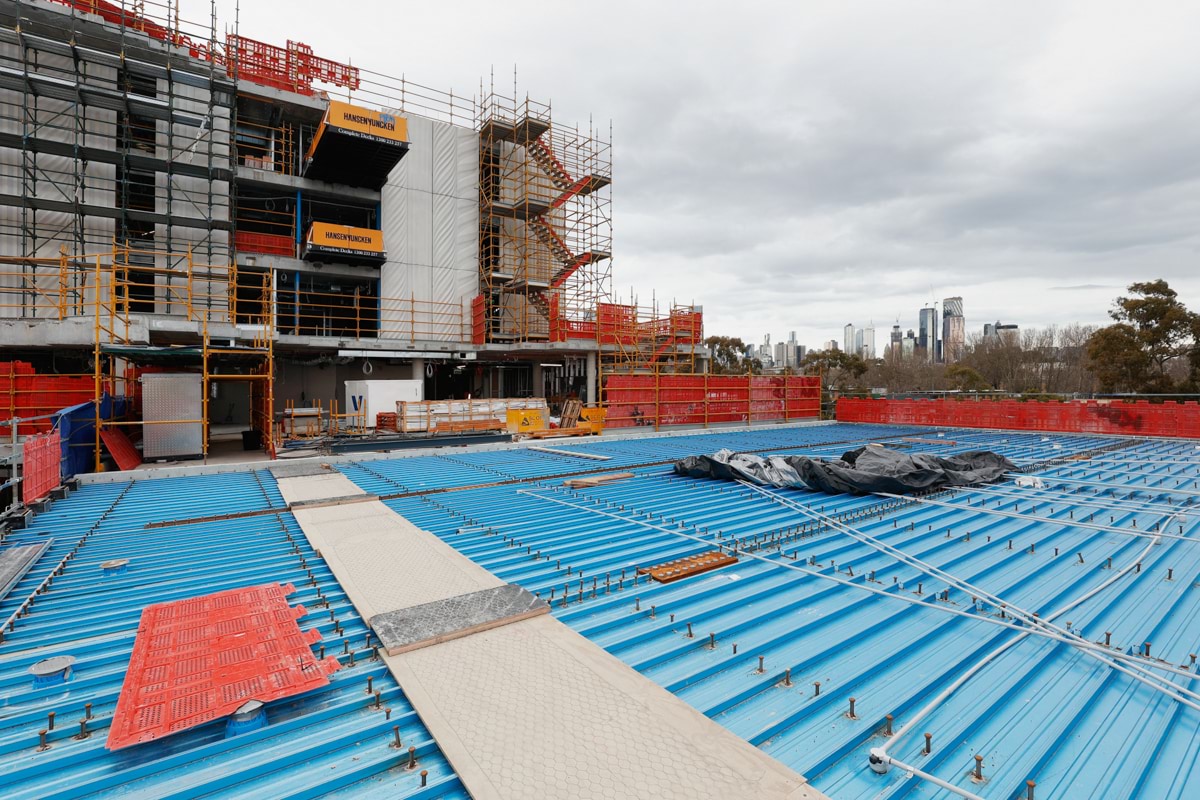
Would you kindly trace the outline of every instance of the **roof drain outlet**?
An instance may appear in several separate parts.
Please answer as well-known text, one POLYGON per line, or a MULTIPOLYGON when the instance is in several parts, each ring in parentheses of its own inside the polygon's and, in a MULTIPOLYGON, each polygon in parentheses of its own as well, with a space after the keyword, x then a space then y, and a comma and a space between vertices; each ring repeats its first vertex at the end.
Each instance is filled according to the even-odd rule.
POLYGON ((101 563, 102 574, 106 577, 125 573, 128 569, 129 559, 115 559, 107 561, 101 563))
POLYGON ((228 739, 263 728, 268 724, 266 712, 262 701, 250 700, 237 709, 227 720, 224 738, 228 739))
POLYGON ((76 660, 74 656, 64 655, 44 659, 34 663, 28 670, 34 677, 34 688, 42 688, 62 684, 68 681, 72 673, 72 667, 76 660))

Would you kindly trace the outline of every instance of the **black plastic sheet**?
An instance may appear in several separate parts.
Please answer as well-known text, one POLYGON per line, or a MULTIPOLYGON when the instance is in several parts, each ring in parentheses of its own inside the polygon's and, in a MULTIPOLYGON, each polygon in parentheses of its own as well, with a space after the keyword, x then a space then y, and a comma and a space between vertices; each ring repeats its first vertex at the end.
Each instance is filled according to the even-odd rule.
POLYGON ((902 452, 878 445, 869 445, 846 452, 837 460, 818 459, 801 456, 761 456, 722 450, 710 456, 690 456, 675 462, 674 471, 680 475, 728 480, 740 480, 782 488, 805 488, 832 494, 867 494, 876 493, 907 494, 950 486, 971 486, 1000 480, 1006 473, 1019 471, 1017 465, 993 451, 969 451, 945 457, 930 454, 902 452))

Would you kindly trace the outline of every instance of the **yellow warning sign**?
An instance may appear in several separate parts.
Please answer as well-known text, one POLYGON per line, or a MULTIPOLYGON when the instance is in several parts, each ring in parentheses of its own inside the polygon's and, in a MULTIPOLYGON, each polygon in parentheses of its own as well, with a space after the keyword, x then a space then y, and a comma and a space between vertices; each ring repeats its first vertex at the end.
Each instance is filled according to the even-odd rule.
POLYGON ((307 244, 309 248, 316 248, 323 252, 356 255, 368 254, 383 257, 385 253, 382 232, 374 229, 367 229, 314 221, 309 230, 307 244))
POLYGON ((405 118, 383 112, 356 106, 331 99, 323 123, 344 132, 349 132, 365 136, 384 139, 395 142, 407 142, 407 122, 405 118))

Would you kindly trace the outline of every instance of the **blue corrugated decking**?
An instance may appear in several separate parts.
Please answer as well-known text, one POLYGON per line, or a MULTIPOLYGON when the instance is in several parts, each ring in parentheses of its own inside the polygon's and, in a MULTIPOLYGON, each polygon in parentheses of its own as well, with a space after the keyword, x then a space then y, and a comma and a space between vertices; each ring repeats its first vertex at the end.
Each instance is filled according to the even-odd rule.
MULTIPOLYGON (((1022 633, 999 607, 973 600, 948 584, 844 534, 824 529, 785 503, 800 502, 1027 610, 1048 615, 1101 584, 1148 548, 1153 527, 1173 518, 1171 536, 1196 536, 1194 516, 1172 517, 1199 498, 1200 456, 1191 443, 1127 441, 1071 435, 952 431, 943 445, 898 442, 922 451, 997 450, 1023 465, 1039 466, 1044 488, 1017 488, 1012 482, 933 496, 923 502, 778 491, 783 504, 744 486, 675 477, 665 465, 636 468, 637 477, 594 489, 567 490, 560 480, 395 498, 388 505, 504 578, 550 598, 561 619, 719 722, 802 773, 833 798, 953 796, 895 767, 883 777, 867 769, 867 751, 884 743, 885 715, 894 715, 894 732, 961 676, 968 678, 890 747, 893 757, 985 798, 1025 796, 1028 780, 1037 781, 1037 797, 1188 797, 1197 791, 1196 710, 1128 678, 1068 645, 1028 635, 976 671, 976 663, 1022 633), (753 547, 773 539, 792 560, 765 546, 735 566, 670 585, 631 583, 635 570, 734 541, 753 547), (979 753, 984 782, 969 779, 979 753), (1070 457, 1117 446, 1081 461, 1070 457), (923 754, 925 732, 932 733, 930 754, 923 754), (856 720, 846 716, 853 696, 856 720)), ((1163 539, 1143 556, 1141 567, 1057 619, 1090 640, 1137 652, 1150 640, 1152 657, 1185 666, 1199 647, 1200 549, 1187 539, 1163 539)), ((910 430, 839 426, 555 446, 614 456, 604 470, 729 447, 831 455, 847 448, 822 441, 891 440, 910 430)), ((536 475, 541 453, 462 454, 456 462, 515 476, 536 475)), ((363 465, 405 487, 420 473, 398 460, 363 465)), ((390 491, 352 468, 345 472, 370 491, 390 491)), ((1197 690, 1193 679, 1175 675, 1178 685, 1197 690)))
POLYGON ((146 529, 147 523, 283 507, 272 475, 262 472, 91 485, 36 518, 30 528, 11 534, 7 543, 24 543, 53 535, 56 544, 0 606, 0 618, 6 618, 83 538, 76 555, 0 645, 0 766, 6 799, 119 795, 123 797, 317 797, 331 795, 398 797, 467 797, 461 786, 383 664, 365 644, 368 631, 321 560, 314 554, 290 514, 257 516, 216 522, 146 529), (300 627, 321 629, 325 649, 345 665, 322 690, 267 705, 268 727, 226 740, 224 720, 113 754, 103 748, 109 722, 122 682, 143 605, 268 582, 293 583, 298 589, 288 600, 309 610, 300 627), (53 688, 35 689, 27 668, 34 662, 55 655, 73 655, 77 660, 71 680, 53 688), (99 564, 112 559, 130 559, 126 572, 106 577, 99 564), (369 677, 390 713, 369 709, 375 698, 365 691, 369 677), (90 738, 77 739, 86 704, 91 704, 90 738), (418 747, 419 770, 404 770, 409 745, 418 747), (49 750, 39 751, 39 732, 47 728, 51 711, 56 721, 46 738, 49 750), (405 749, 391 748, 398 724, 405 749), (427 787, 420 788, 421 769, 428 770, 427 787))
MULTIPOLYGON (((834 798, 953 797, 920 775, 895 766, 884 776, 868 769, 868 751, 883 746, 894 760, 984 799, 1024 797, 1033 779, 1037 798, 1187 798, 1200 794, 1199 692, 1192 655, 1200 649, 1200 534, 1194 510, 1200 491, 1200 450, 1191 442, 955 430, 935 445, 930 429, 834 425, 552 444, 552 449, 608 455, 604 462, 527 450, 466 451, 339 465, 359 486, 505 580, 551 599, 558 618, 734 732, 761 747, 834 798), (1005 483, 909 499, 818 495, 673 476, 669 460, 723 448, 832 456, 867 440, 934 452, 993 449, 1034 470, 1040 485, 1005 483), (635 579, 635 569, 736 543, 741 562, 666 586, 635 579), (596 488, 567 489, 564 473, 632 471, 635 477, 596 488), (1019 616, 1024 609, 1080 635, 1083 645, 1049 638, 1019 616), (1156 689, 1130 676, 1153 659, 1167 682, 1156 689), (978 754, 984 781, 972 780, 978 754)), ((77 554, 0 646, 0 758, 8 797, 151 796, 466 796, 383 664, 372 659, 364 624, 287 512, 147 529, 148 523, 282 507, 269 472, 88 485, 7 539, 15 545, 53 536, 56 543, 0 607, 5 618, 82 539, 77 554), (117 754, 104 751, 105 722, 114 705, 143 605, 266 581, 293 582, 310 613, 300 625, 321 627, 328 653, 355 652, 355 665, 335 674, 328 689, 269 706, 269 726, 228 740, 220 722, 117 754), (52 654, 78 658, 70 683, 35 690, 27 667, 52 654), (390 743, 394 724, 430 773, 425 790, 390 743), (368 708, 367 677, 392 710, 390 719, 368 708), (75 740, 85 703, 93 703, 90 739, 75 740), (128 572, 104 576, 100 562, 130 558, 128 572), (38 752, 38 733, 56 713, 49 750, 38 752)))

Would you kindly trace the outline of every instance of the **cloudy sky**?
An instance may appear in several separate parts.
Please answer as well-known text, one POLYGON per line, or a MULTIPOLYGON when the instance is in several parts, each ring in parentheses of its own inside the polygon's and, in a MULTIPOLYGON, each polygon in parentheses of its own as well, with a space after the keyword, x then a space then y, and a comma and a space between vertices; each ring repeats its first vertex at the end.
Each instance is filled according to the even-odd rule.
MULTIPOLYGON (((915 0, 754 2, 574 1, 409 3, 392 0, 290 1, 241 0, 241 33, 273 42, 304 41, 320 55, 471 96, 492 68, 508 87, 516 64, 521 92, 552 101, 559 121, 612 123, 614 135, 615 290, 704 305, 707 332, 776 340, 792 329, 809 345, 837 336, 845 323, 914 326, 922 303, 962 294, 969 332, 996 318, 1024 326, 1075 321, 1102 322, 1112 299, 1131 281, 1165 276, 1193 308, 1200 307, 1200 3, 915 0)), ((221 25, 234 20, 234 0, 217 0, 221 25)))

